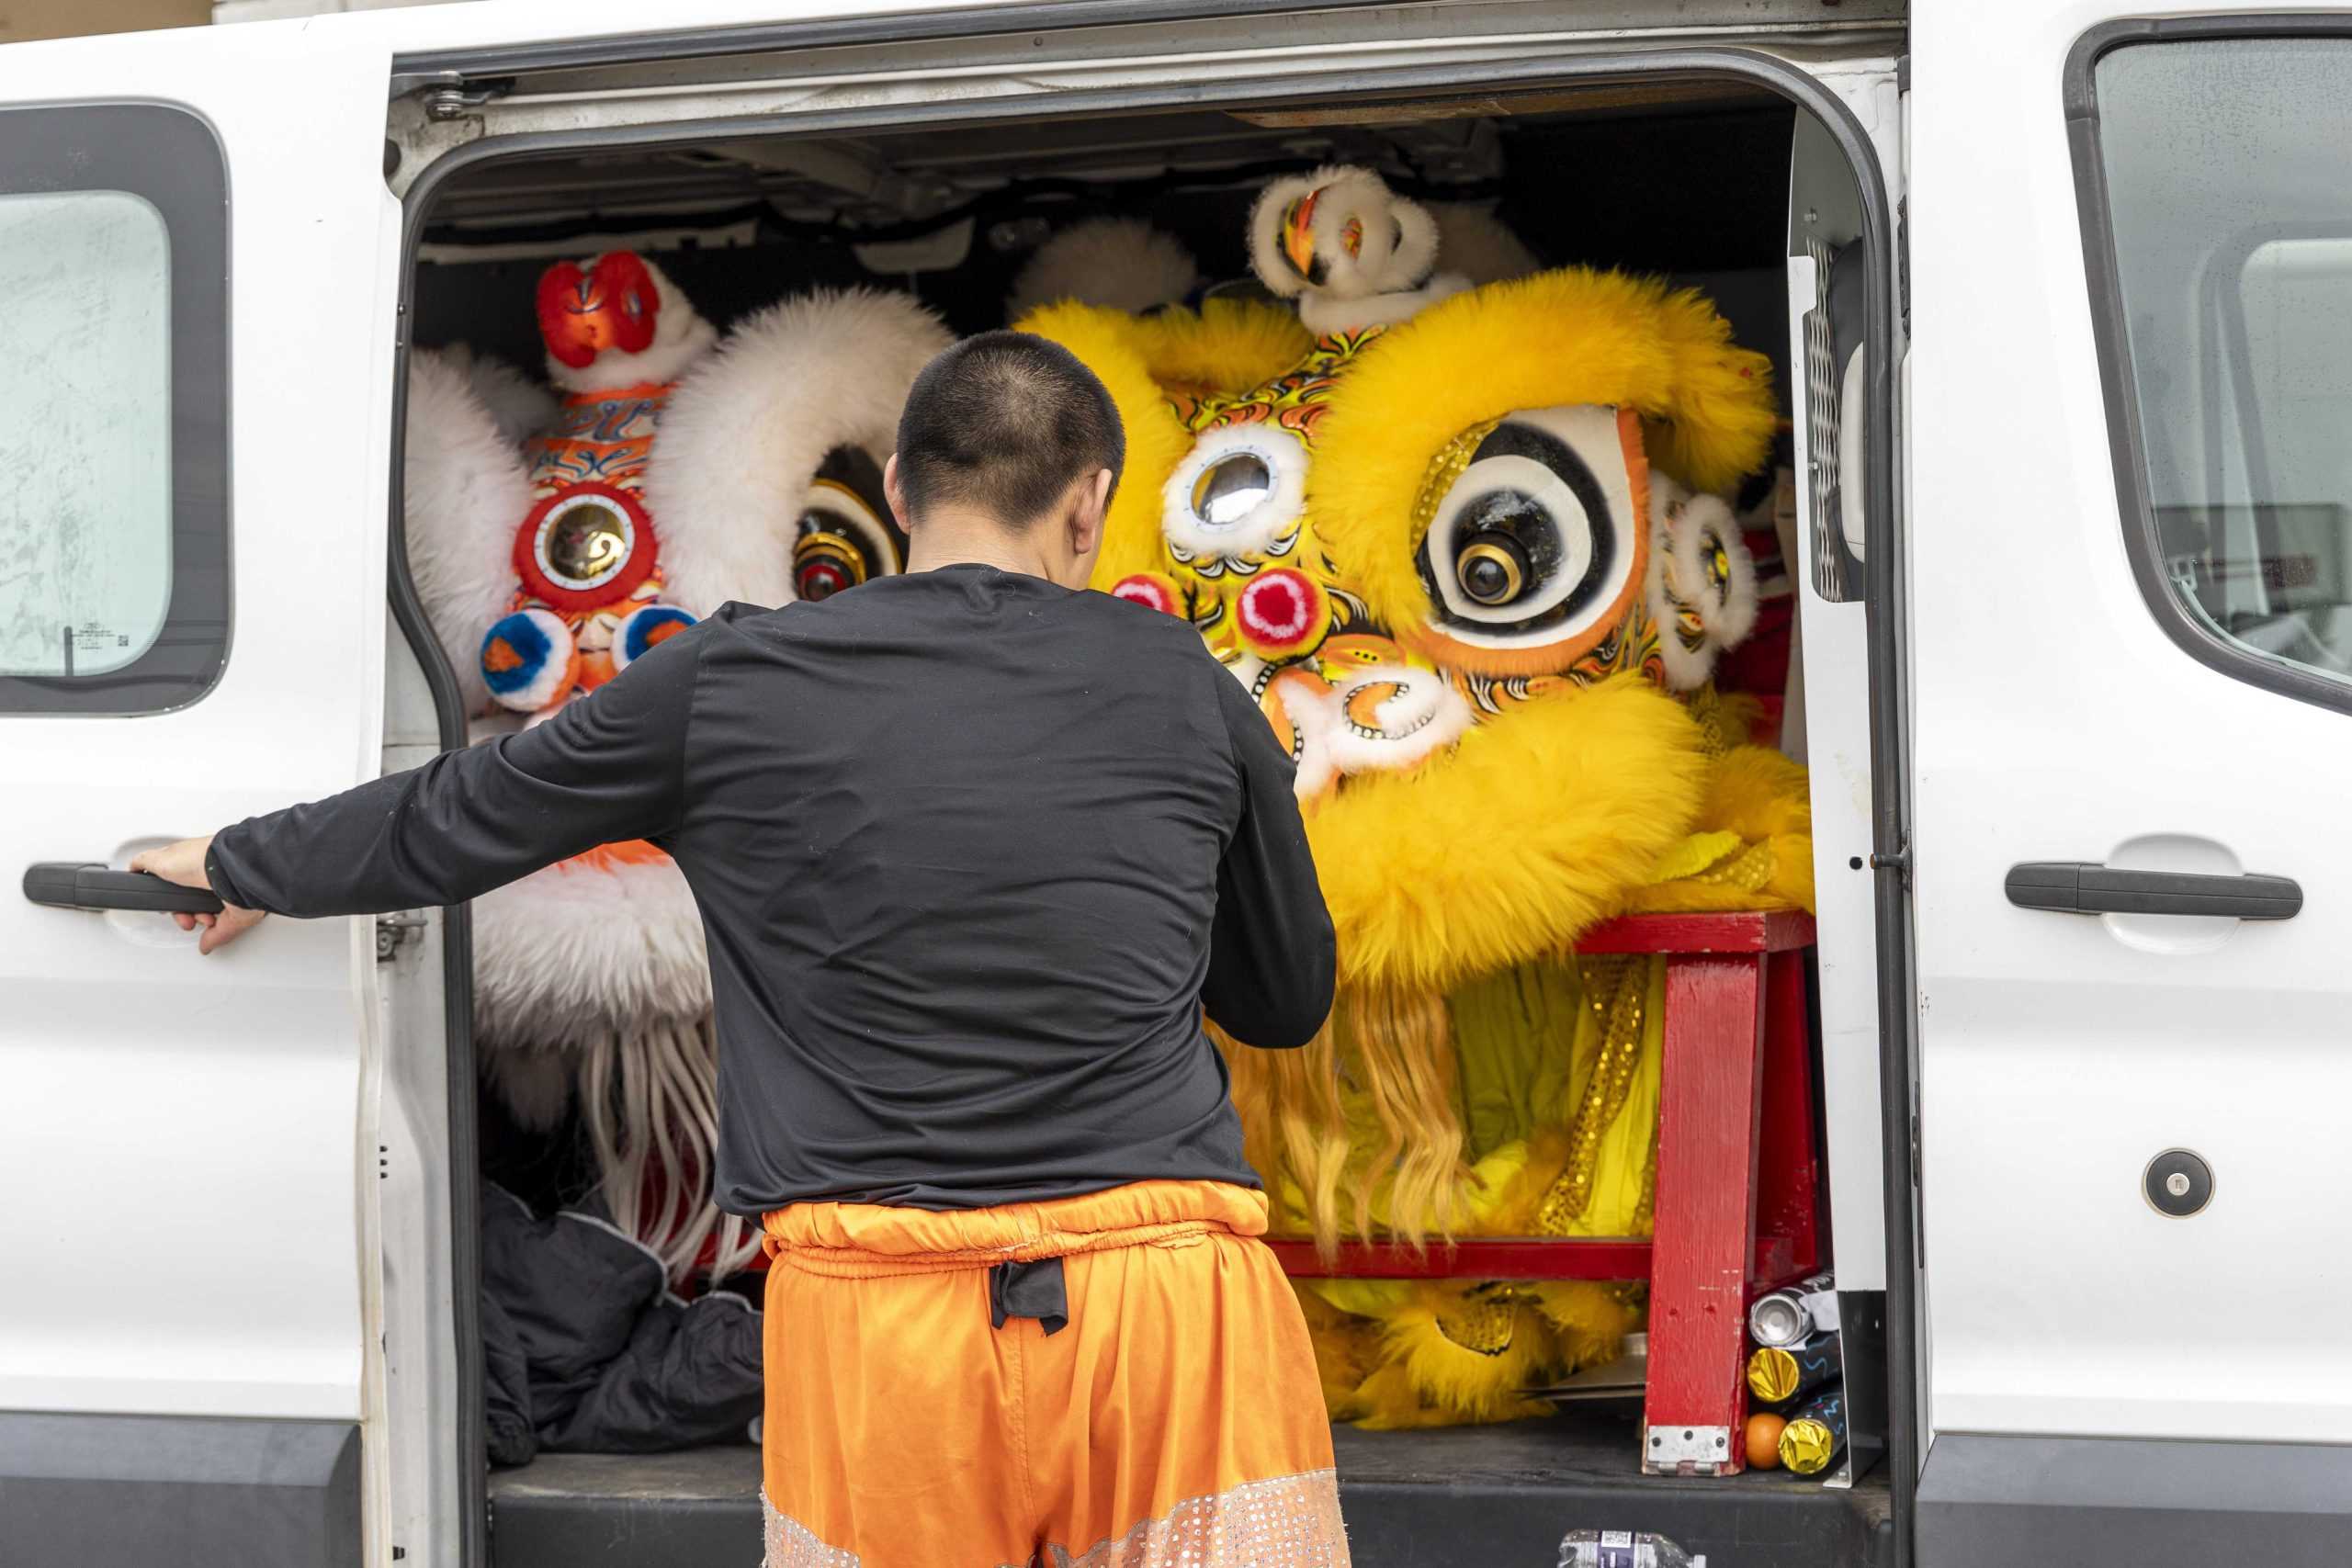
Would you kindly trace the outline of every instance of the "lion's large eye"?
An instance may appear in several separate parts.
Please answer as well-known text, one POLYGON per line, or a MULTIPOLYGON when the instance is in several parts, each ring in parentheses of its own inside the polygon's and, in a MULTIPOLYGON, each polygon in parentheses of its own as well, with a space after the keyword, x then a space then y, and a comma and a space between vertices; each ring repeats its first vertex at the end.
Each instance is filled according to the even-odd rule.
POLYGON ((1163 491, 1163 533, 1181 558, 1263 557, 1285 555, 1298 533, 1308 454, 1295 434, 1275 425, 1258 423, 1218 427, 1204 432, 1170 476, 1163 491))
POLYGON ((821 477, 812 483, 797 525, 793 546, 792 576, 796 597, 814 602, 877 577, 896 574, 905 569, 899 536, 854 490, 841 480, 821 477))
POLYGON ((1639 575, 1639 525, 1618 412, 1611 407, 1581 406, 1520 412, 1494 427, 1439 502, 1416 562, 1434 608, 1431 629, 1468 649, 1522 650, 1558 649, 1570 656, 1598 642, 1620 618, 1639 575))

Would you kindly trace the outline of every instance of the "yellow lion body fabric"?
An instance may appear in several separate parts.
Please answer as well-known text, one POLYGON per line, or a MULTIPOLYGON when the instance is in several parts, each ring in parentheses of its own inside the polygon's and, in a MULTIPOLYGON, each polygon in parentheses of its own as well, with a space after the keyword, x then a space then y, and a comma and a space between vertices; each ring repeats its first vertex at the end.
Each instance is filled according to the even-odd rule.
MULTIPOLYGON (((1187 619, 1256 699, 1298 763, 1297 791, 1339 942, 1340 989, 1319 1038, 1294 1054, 1225 1047, 1253 1160, 1276 1199, 1279 1226, 1315 1237, 1646 1235, 1650 1227, 1663 1021, 1663 960, 1574 955, 1583 931, 1622 911, 1810 907, 1811 855, 1804 770, 1744 740, 1753 713, 1706 683, 1714 654, 1754 621, 1754 573, 1717 491, 1763 464, 1776 421, 1766 357, 1738 348, 1707 300, 1655 281, 1575 268, 1472 288, 1440 272, 1427 217, 1363 170, 1331 169, 1270 186, 1251 219, 1255 270, 1287 306, 1229 300, 1140 316, 1064 302, 1022 321, 1086 360, 1118 401, 1129 445, 1095 586, 1187 619)), ((1522 1392, 1614 1353, 1640 1315, 1638 1285, 1328 1280, 1302 1285, 1334 1417, 1388 1427, 1510 1418, 1542 1408, 1522 1392)))

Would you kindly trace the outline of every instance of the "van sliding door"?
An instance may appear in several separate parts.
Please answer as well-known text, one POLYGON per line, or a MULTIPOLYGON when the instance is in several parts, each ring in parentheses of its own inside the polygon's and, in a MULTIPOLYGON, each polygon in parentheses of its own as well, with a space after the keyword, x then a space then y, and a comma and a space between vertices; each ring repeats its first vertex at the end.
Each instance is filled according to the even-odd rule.
POLYGON ((379 752, 391 314, 387 279, 397 212, 381 182, 385 52, 350 33, 340 45, 271 28, 201 29, 0 49, 0 450, 11 457, 0 518, 0 1557, 16 1563, 299 1565, 390 1562, 370 1420, 380 1421, 372 1254, 380 1170, 372 1100, 374 938, 365 923, 275 921, 207 959, 120 868, 135 852, 371 777, 379 752))

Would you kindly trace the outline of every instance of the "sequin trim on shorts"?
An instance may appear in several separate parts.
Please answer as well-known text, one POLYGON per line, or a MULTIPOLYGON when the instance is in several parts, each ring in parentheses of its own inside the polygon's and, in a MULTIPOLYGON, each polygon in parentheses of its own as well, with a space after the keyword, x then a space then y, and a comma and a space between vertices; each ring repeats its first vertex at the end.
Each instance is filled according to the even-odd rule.
POLYGON ((1325 1470, 1247 1483, 1222 1493, 1181 1502, 1163 1518, 1144 1521, 1116 1540, 1102 1541, 1078 1556, 1058 1546, 1047 1548, 1046 1568, 1350 1568, 1334 1471, 1325 1470))
POLYGON ((764 1568, 860 1568, 856 1553, 827 1545, 798 1522, 781 1513, 772 1505, 763 1488, 761 1496, 765 1529, 764 1568))

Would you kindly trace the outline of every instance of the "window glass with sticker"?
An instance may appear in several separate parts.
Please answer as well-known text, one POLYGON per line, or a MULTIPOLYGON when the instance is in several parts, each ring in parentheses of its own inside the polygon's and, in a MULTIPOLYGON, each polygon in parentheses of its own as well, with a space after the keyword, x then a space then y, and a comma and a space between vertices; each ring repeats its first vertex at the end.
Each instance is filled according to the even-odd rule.
POLYGON ((2260 682, 2279 669, 2321 675, 2352 687, 2352 39, 2232 38, 2126 45, 2102 55, 2094 70, 2098 170, 2104 178, 2113 291, 2109 319, 2120 328, 2125 446, 2116 456, 2144 498, 2143 517, 2125 522, 2156 612, 2186 618, 2226 670, 2260 682))
POLYGON ((95 105, 0 110, 0 463, 10 478, 0 489, 0 712, 135 713, 166 711, 199 698, 217 677, 228 652, 226 187, 218 143, 200 119, 160 105, 95 105))

